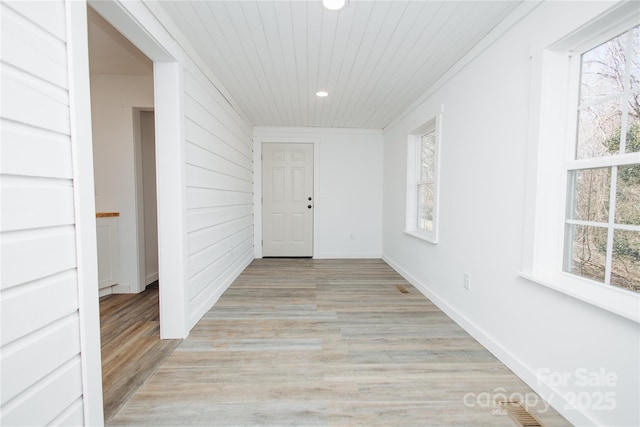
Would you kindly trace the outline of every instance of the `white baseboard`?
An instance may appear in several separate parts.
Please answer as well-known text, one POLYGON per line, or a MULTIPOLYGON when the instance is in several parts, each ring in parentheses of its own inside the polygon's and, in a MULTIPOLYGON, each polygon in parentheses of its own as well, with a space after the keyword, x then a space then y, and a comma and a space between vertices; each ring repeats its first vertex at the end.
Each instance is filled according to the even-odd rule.
POLYGON ((108 295, 113 294, 113 291, 111 286, 110 286, 108 287, 107 287, 99 289, 99 297, 102 297, 108 295))
POLYGON ((533 369, 524 363, 515 355, 497 341, 488 333, 432 291, 429 287, 383 253, 382 259, 390 266, 423 294, 441 310, 460 326, 510 369, 559 413, 575 426, 598 426, 598 422, 594 420, 587 414, 574 407, 570 402, 566 400, 562 391, 553 388, 546 384, 541 382, 533 369), (575 409, 566 410, 571 407, 575 409))
POLYGON ((156 272, 146 276, 146 285, 148 285, 154 282, 159 279, 159 274, 160 273, 156 272))
POLYGON ((382 255, 378 252, 365 253, 361 252, 328 252, 324 253, 319 253, 312 258, 319 259, 380 259, 382 255))
POLYGON ((124 294, 127 293, 137 293, 137 291, 132 291, 130 286, 127 284, 118 284, 111 287, 112 293, 124 294))

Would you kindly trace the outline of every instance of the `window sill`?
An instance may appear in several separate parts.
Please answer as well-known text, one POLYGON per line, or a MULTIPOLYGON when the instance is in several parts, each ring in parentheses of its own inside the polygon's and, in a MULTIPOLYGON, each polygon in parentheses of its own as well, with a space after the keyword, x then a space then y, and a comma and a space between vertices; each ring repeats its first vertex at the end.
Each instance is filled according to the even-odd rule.
POLYGON ((417 239, 425 241, 432 244, 437 244, 438 242, 436 238, 435 238, 431 235, 425 232, 423 232, 419 230, 405 230, 404 233, 417 239))
POLYGON ((519 276, 536 283, 545 286, 590 304, 640 324, 640 294, 629 292, 615 287, 602 284, 562 272, 543 272, 545 273, 520 272, 519 276))

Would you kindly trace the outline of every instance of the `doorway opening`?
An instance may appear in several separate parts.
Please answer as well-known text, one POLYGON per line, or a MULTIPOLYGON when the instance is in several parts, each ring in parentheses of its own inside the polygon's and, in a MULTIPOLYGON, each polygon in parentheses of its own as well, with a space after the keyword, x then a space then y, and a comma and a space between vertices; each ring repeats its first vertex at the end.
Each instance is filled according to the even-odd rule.
POLYGON ((181 148, 180 131, 181 106, 176 102, 176 88, 180 87, 179 67, 139 24, 117 2, 91 2, 87 10, 94 159, 93 164, 97 213, 105 213, 112 220, 115 231, 103 234, 107 243, 101 242, 98 232, 98 255, 111 255, 104 268, 104 259, 98 259, 99 273, 107 271, 110 281, 102 282, 100 294, 105 295, 100 303, 104 419, 110 419, 180 341, 160 338, 182 338, 186 335, 184 306, 179 300, 184 288, 184 263, 179 260, 185 248, 172 242, 183 240, 183 216, 173 214, 184 206, 180 197, 183 186, 181 176, 182 158, 173 153, 181 148), (156 56, 151 59, 137 47, 136 40, 156 56), (128 29, 132 42, 115 27, 128 29), (158 247, 164 244, 168 248, 160 257, 158 247), (165 212, 164 221, 157 222, 159 212, 165 212), (159 288, 146 289, 148 285, 159 282, 159 288), (155 170, 163 170, 163 176, 158 178, 155 170), (99 250, 110 245, 110 250, 99 250))
POLYGON ((91 94, 92 135, 98 257, 103 398, 104 419, 109 420, 144 381, 159 362, 153 357, 142 358, 151 348, 161 347, 159 327, 159 289, 145 290, 147 285, 158 280, 155 168, 154 91, 153 62, 89 6, 87 16, 91 94))
MULTIPOLYGON (((126 40, 128 48, 132 46, 141 52, 151 61, 153 72, 151 87, 153 88, 153 100, 150 105, 142 106, 154 110, 155 122, 156 173, 158 236, 158 270, 160 302, 160 335, 161 339, 184 338, 188 333, 186 295, 187 271, 186 246, 186 209, 183 110, 183 65, 176 60, 184 54, 176 45, 167 47, 157 40, 167 35, 161 27, 155 27, 153 32, 136 18, 136 14, 130 11, 127 3, 106 0, 89 0, 88 4, 95 12, 117 30, 120 36, 120 41, 126 40)), ((129 118, 133 113, 129 110, 129 118)))
POLYGON ((143 291, 149 282, 146 278, 158 279, 155 173, 155 136, 153 120, 154 94, 153 62, 92 9, 88 8, 89 63, 90 67, 95 196, 98 228, 98 266, 101 297, 113 293, 137 293, 143 291))

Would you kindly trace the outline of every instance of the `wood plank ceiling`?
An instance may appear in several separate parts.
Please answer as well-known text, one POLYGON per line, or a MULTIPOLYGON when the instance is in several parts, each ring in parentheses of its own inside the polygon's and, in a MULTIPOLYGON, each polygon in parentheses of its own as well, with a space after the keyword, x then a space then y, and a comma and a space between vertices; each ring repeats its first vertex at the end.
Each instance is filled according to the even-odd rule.
POLYGON ((384 128, 409 106, 490 31, 522 2, 516 1, 352 1, 342 11, 330 11, 323 8, 319 0, 307 1, 163 1, 158 3, 220 80, 253 125, 268 126, 366 128, 384 128), (326 90, 330 95, 321 99, 314 95, 319 90, 326 90))

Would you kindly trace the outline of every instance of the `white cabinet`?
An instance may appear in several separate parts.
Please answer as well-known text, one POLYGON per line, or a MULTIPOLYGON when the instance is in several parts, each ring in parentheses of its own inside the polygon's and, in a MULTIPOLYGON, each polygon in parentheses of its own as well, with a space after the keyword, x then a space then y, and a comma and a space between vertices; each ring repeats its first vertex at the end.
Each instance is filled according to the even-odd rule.
POLYGON ((98 213, 96 220, 98 268, 99 289, 109 287, 119 283, 119 237, 118 222, 119 218, 117 213, 98 213))

